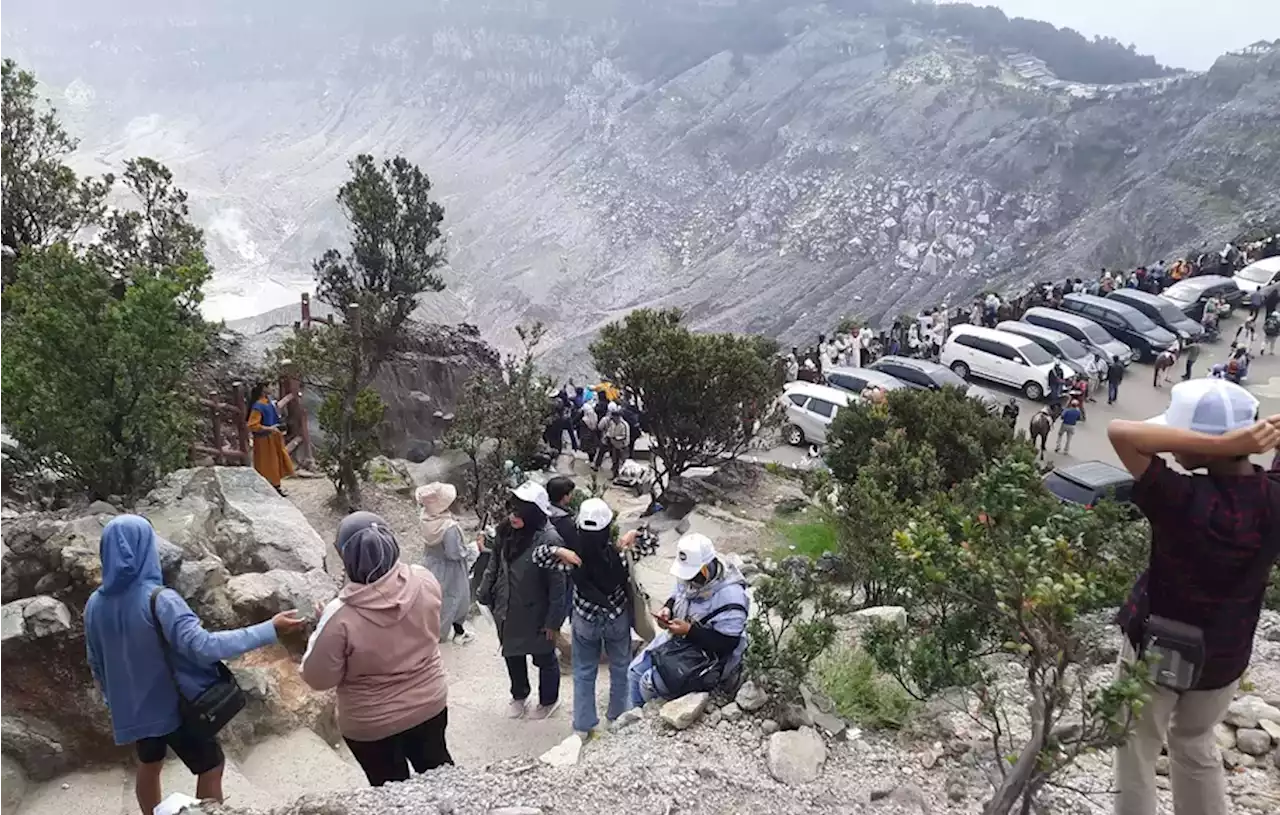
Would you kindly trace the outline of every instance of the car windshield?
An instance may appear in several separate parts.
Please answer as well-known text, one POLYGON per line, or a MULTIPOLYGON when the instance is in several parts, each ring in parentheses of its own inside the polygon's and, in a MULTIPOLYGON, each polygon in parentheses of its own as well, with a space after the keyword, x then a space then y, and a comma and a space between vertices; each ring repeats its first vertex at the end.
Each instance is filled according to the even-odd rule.
POLYGON ((1261 284, 1265 284, 1269 282, 1275 271, 1265 268, 1263 264, 1256 264, 1247 267, 1238 272, 1236 276, 1248 281, 1261 284))
POLYGON ((1179 289, 1175 286, 1163 292, 1162 296, 1171 300, 1182 303, 1189 303, 1193 302, 1198 298, 1199 292, 1188 288, 1179 289))
POLYGON ((968 384, 965 380, 954 373, 948 368, 944 367, 940 367, 929 376, 933 379, 941 386, 949 386, 957 388, 963 391, 967 390, 968 384))
POLYGON ((1038 345, 1029 342, 1028 345, 1022 349, 1022 351, 1028 362, 1033 365, 1044 365, 1051 364, 1053 360, 1051 355, 1038 345))
POLYGON ((1135 310, 1128 315, 1134 329, 1140 331, 1151 331, 1157 328, 1156 324, 1149 317, 1135 310))
POLYGON ((1075 482, 1065 478, 1056 472, 1052 472, 1046 477, 1044 483, 1049 492, 1063 500, 1082 505, 1090 505, 1095 500, 1093 491, 1075 482))
POLYGON ((1073 338, 1067 337, 1057 342, 1057 346, 1066 359, 1076 360, 1075 359, 1087 358, 1089 354, 1085 347, 1073 338))
POLYGON ((1112 341, 1112 337, 1100 326, 1091 323, 1086 325, 1082 328, 1084 335, 1093 343, 1100 346, 1104 345, 1112 341))

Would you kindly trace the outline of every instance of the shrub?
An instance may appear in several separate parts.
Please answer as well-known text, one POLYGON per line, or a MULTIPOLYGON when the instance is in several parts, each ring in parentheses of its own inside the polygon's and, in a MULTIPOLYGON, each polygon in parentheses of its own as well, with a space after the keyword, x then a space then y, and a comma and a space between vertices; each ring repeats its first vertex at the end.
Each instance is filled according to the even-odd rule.
POLYGON ((817 660, 813 668, 821 690, 832 700, 841 716, 864 727, 897 729, 905 725, 916 708, 916 702, 893 680, 880 673, 874 659, 859 649, 845 647, 835 649, 817 660))

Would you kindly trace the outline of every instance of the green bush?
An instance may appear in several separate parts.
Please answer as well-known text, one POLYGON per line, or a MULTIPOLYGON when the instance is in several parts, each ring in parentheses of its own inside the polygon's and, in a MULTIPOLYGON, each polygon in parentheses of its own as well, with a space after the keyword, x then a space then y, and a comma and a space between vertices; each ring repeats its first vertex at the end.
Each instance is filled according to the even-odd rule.
POLYGON ((367 386, 357 394, 353 410, 344 409, 342 392, 330 391, 325 397, 318 411, 317 419, 324 436, 316 450, 316 463, 340 493, 346 467, 352 467, 359 478, 370 481, 369 463, 379 452, 378 428, 383 419, 386 407, 375 389, 367 386))
POLYGON ((898 729, 906 724, 915 710, 917 703, 896 682, 880 673, 873 658, 859 649, 844 647, 833 650, 816 661, 814 671, 820 689, 835 703, 838 713, 843 717, 864 727, 898 729))

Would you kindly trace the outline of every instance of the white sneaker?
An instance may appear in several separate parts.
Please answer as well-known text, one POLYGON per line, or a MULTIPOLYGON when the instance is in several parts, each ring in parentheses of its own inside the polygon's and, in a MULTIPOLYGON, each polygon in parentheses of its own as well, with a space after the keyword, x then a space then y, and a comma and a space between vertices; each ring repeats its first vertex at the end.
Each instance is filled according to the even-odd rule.
POLYGON ((473 641, 475 638, 472 632, 464 630, 461 634, 457 634, 452 638, 452 642, 459 645, 465 645, 473 641))
POLYGON ((514 699, 509 702, 507 717, 511 719, 517 719, 524 718, 527 712, 527 705, 525 700, 516 700, 514 699))

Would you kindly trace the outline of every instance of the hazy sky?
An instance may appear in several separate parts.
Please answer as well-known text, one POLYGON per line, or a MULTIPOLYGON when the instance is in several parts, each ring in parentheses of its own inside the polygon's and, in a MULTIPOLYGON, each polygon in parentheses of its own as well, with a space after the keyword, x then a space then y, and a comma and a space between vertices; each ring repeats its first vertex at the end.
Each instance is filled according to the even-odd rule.
POLYGON ((1044 20, 1060 27, 1070 27, 1087 36, 1111 36, 1126 44, 1134 44, 1139 52, 1151 54, 1160 62, 1175 67, 1201 70, 1209 67, 1217 56, 1261 39, 1274 40, 1280 37, 1280 0, 965 0, 976 5, 995 5, 1011 17, 1018 16, 1044 20))

